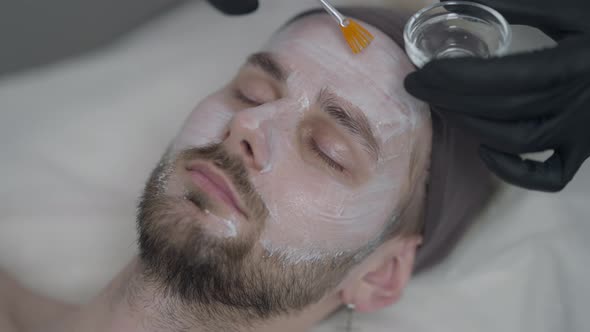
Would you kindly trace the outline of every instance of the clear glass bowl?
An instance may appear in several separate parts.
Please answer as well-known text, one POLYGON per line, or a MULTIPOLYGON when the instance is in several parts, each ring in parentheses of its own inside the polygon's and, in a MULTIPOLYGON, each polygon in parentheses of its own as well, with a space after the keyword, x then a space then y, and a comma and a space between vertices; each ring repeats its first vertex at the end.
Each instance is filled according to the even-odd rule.
POLYGON ((412 16, 405 26, 404 35, 405 49, 412 62, 419 68, 433 59, 466 56, 488 57, 502 55, 506 53, 510 44, 512 35, 510 26, 503 16, 495 10, 487 6, 467 1, 448 1, 435 4, 422 9, 412 16))

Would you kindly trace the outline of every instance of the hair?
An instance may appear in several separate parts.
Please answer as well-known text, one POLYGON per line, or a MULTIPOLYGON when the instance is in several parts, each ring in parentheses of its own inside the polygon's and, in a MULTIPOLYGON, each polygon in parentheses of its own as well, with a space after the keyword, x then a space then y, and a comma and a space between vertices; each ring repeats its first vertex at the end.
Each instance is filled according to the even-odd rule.
MULTIPOLYGON (((431 109, 432 129, 431 153, 429 166, 423 169, 411 170, 410 178, 415 180, 408 189, 410 193, 406 201, 401 203, 401 213, 391 217, 380 237, 380 243, 392 238, 419 235, 423 236, 423 243, 418 252, 414 270, 420 271, 436 264, 449 254, 460 237, 482 211, 497 189, 497 183, 490 172, 479 158, 478 149, 480 142, 477 137, 465 131, 444 114, 431 109)), ((362 21, 371 25, 384 33, 404 50, 403 30, 412 13, 408 11, 366 7, 346 7, 338 9, 345 15, 362 21)), ((287 24, 312 14, 321 13, 322 9, 315 9, 300 14, 290 20, 287 24)), ((411 161, 415 161, 416 157, 414 152, 411 161)))

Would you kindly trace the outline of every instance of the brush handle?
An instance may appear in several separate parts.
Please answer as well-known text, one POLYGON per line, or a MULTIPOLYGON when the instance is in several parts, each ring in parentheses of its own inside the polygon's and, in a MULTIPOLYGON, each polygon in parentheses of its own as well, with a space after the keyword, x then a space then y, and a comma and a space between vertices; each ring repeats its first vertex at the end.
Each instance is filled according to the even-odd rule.
POLYGON ((340 25, 340 26, 344 27, 348 25, 348 22, 346 18, 335 8, 325 0, 319 0, 319 1, 325 10, 336 20, 337 20, 340 25))

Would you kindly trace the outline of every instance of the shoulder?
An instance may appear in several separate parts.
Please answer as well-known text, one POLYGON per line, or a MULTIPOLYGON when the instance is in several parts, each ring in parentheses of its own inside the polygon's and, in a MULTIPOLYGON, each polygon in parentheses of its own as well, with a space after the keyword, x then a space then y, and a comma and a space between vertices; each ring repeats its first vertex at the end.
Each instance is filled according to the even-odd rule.
POLYGON ((19 332, 32 330, 39 326, 53 322, 57 318, 75 310, 75 306, 58 301, 32 291, 26 288, 13 278, 0 270, 0 331, 19 332))
POLYGON ((15 294, 17 293, 20 286, 16 280, 12 278, 6 273, 0 269, 0 313, 5 313, 9 311, 9 304, 13 303, 15 294))
POLYGON ((15 281, 9 277, 0 269, 0 331, 17 332, 17 326, 9 306, 13 299, 13 290, 11 290, 14 286, 15 281))

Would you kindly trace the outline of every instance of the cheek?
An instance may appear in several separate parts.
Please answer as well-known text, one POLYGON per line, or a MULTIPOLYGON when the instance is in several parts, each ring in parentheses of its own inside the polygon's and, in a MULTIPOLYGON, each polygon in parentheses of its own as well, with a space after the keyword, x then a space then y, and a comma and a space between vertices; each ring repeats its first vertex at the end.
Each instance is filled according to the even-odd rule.
POLYGON ((333 220, 342 214, 343 209, 348 193, 343 192, 338 185, 318 175, 307 165, 302 165, 300 161, 290 158, 276 165, 272 172, 263 178, 265 184, 258 189, 265 200, 270 213, 261 240, 264 247, 271 252, 278 251, 284 252, 291 250, 311 252, 317 250, 324 251, 341 250, 342 244, 334 241, 340 237, 335 233, 344 233, 342 227, 334 227, 333 220))
POLYGON ((340 223, 349 227, 358 232, 364 232, 369 235, 376 236, 382 231, 386 223, 396 216, 396 207, 398 206, 400 194, 400 185, 388 177, 387 178, 376 179, 349 197, 349 204, 346 205, 343 211, 343 217, 340 223))
POLYGON ((394 200, 391 187, 370 184, 360 189, 351 189, 341 184, 322 171, 293 158, 285 158, 273 171, 259 180, 265 182, 258 189, 265 201, 270 212, 269 219, 261 239, 263 246, 270 251, 278 251, 293 250, 298 253, 331 253, 355 250, 365 245, 379 234, 390 215, 393 204, 388 203, 394 200))
POLYGON ((217 93, 206 98, 194 109, 185 121, 182 128, 173 142, 173 151, 178 151, 192 147, 201 146, 213 143, 217 143, 221 141, 223 132, 234 114, 234 111, 227 105, 221 101, 221 96, 217 93))

